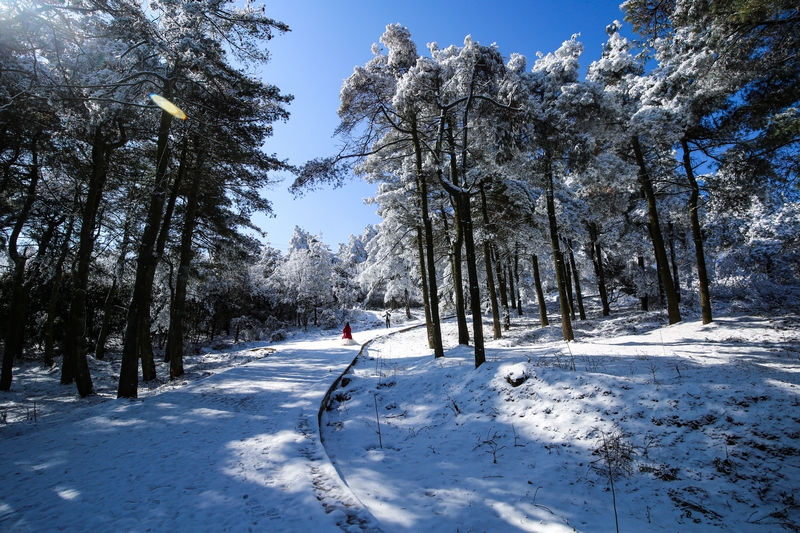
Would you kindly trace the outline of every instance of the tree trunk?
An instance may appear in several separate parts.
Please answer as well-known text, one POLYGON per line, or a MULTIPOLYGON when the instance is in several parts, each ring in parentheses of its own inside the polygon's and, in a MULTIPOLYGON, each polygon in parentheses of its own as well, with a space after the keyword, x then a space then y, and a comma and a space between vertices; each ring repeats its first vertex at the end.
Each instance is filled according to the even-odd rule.
POLYGON ((691 163, 691 156, 687 142, 684 138, 682 141, 684 167, 691 190, 689 202, 689 209, 693 240, 695 248, 701 306, 702 319, 703 325, 712 322, 712 311, 710 297, 709 284, 704 255, 702 235, 698 212, 699 192, 699 187, 694 175, 693 169, 691 163))
POLYGON ((562 319, 562 333, 564 340, 569 341, 574 340, 574 336, 570 314, 569 304, 567 298, 566 282, 564 274, 565 271, 563 258, 559 243, 558 228, 555 210, 554 197, 554 188, 552 172, 549 168, 546 172, 547 187, 546 185, 546 198, 552 253, 553 253, 556 281, 558 290, 560 310, 562 319))
MULTIPOLYGON (((485 350, 483 333, 479 283, 477 272, 477 261, 476 257, 470 193, 468 188, 460 186, 460 181, 455 155, 456 145, 453 138, 452 130, 449 126, 447 114, 444 108, 440 108, 440 112, 437 143, 434 154, 440 162, 443 161, 442 147, 446 130, 450 149, 448 153, 450 159, 452 184, 445 181, 441 165, 437 165, 436 176, 439 182, 455 202, 461 224, 463 229, 466 260, 468 275, 470 308, 472 313, 475 367, 477 368, 485 362, 485 350)), ((464 127, 463 150, 461 160, 466 169, 467 127, 464 127)), ((463 125, 468 123, 467 117, 470 105, 469 100, 465 107, 463 125)), ((465 169, 461 174, 466 177, 465 169)), ((418 165, 422 160, 418 159, 418 165)))
POLYGON ((430 349, 434 349, 434 338, 430 310, 429 292, 428 290, 424 248, 423 241, 424 239, 422 226, 417 226, 417 240, 419 260, 420 275, 422 287, 423 302, 426 321, 426 328, 428 343, 430 349))
POLYGON ((170 188, 170 193, 163 216, 155 248, 154 259, 148 266, 147 279, 146 284, 148 288, 147 293, 147 303, 143 307, 140 325, 143 340, 140 344, 140 356, 142 363, 142 379, 146 382, 156 379, 156 367, 152 344, 151 325, 152 288, 158 263, 163 256, 179 191, 188 168, 187 158, 188 152, 187 138, 185 136, 182 145, 180 163, 176 178, 170 188))
POLYGON ((679 270, 676 258, 675 241, 675 232, 673 223, 669 221, 668 226, 670 259, 672 271, 673 284, 676 292, 678 303, 680 303, 681 297, 679 278, 679 270))
POLYGON ((86 341, 87 323, 86 297, 88 286, 91 257, 94 250, 96 221, 108 172, 109 160, 113 151, 124 142, 124 136, 118 143, 108 143, 103 134, 101 126, 96 126, 92 146, 92 169, 81 219, 78 250, 73 271, 73 288, 68 320, 66 350, 75 366, 75 379, 79 395, 85 397, 94 393, 93 386, 88 366, 86 341))
POLYGON ((516 296, 518 316, 523 316, 523 311, 522 306, 521 295, 519 271, 519 248, 518 243, 515 243, 514 266, 514 277, 516 289, 516 296))
MULTIPOLYGON (((572 272, 568 256, 564 258, 564 271, 563 273, 566 286, 566 291, 568 298, 568 302, 570 314, 570 318, 574 321, 576 318, 575 311, 574 298, 572 284, 572 272)), ((563 251, 562 256, 563 258, 563 251)))
POLYGON ((541 327, 545 327, 549 325, 549 322, 547 314, 546 302, 544 296, 541 282, 538 259, 536 254, 531 254, 532 266, 539 310, 541 327))
MULTIPOLYGON (((486 273, 487 284, 493 319, 493 339, 500 339, 502 336, 502 330, 497 296, 497 292, 494 280, 492 261, 491 244, 486 236, 483 245, 484 258, 486 273)), ((481 208, 483 221, 485 228, 484 235, 488 236, 489 221, 487 203, 483 186, 481 185, 480 191, 481 197, 481 208)))
POLYGON ((535 254, 531 254, 531 265, 533 268, 533 282, 536 287, 536 300, 539 304, 539 322, 542 327, 550 326, 550 322, 547 318, 547 303, 544 299, 544 292, 542 289, 542 279, 539 273, 539 259, 535 254))
POLYGON ((28 257, 21 256, 15 261, 9 312, 9 320, 7 326, 3 356, 2 369, 0 373, 0 391, 9 391, 12 383, 13 363, 15 357, 21 357, 24 340, 24 331, 27 314, 27 305, 25 291, 25 265, 28 257))
POLYGON ((599 242, 598 229, 595 222, 587 223, 590 239, 588 250, 590 258, 592 262, 597 279, 602 308, 602 316, 610 316, 610 310, 605 280, 604 269, 602 261, 602 252, 599 242))
POLYGON ((517 310, 517 303, 516 290, 513 267, 510 258, 508 262, 506 262, 505 274, 508 281, 509 297, 509 305, 512 310, 517 310))
MULTIPOLYGON (((645 289, 645 293, 640 297, 641 309, 643 311, 649 311, 649 304, 648 291, 645 289)), ((645 261, 643 256, 638 256, 638 264, 642 273, 642 277, 646 284, 646 274, 645 261)))
POLYGON ((503 329, 507 331, 510 329, 510 317, 509 310, 508 295, 505 276, 504 275, 504 267, 499 254, 496 249, 492 248, 493 257, 497 281, 500 291, 500 300, 501 304, 503 329))
MULTIPOLYGON (((464 301, 462 264, 463 233, 458 216, 458 210, 455 208, 454 219, 454 235, 451 239, 450 245, 451 249, 450 258, 455 300, 454 304, 456 309, 456 313, 458 329, 458 343, 461 345, 469 345, 469 332, 466 317, 464 301)), ((449 234, 446 215, 442 209, 442 216, 445 226, 445 232, 449 234)))
POLYGON ((196 220, 200 188, 202 177, 204 156, 201 151, 194 169, 194 175, 188 196, 180 247, 180 261, 176 280, 173 304, 170 310, 170 320, 166 353, 169 358, 170 366, 170 379, 175 379, 183 375, 184 371, 183 363, 184 343, 184 325, 186 313, 186 292, 189 276, 190 264, 194 254, 192 247, 192 241, 196 220))
POLYGON ((571 239, 567 239, 567 244, 569 251, 569 258, 575 286, 575 290, 578 306, 580 320, 586 320, 586 315, 583 300, 579 277, 579 272, 577 268, 571 239))
MULTIPOLYGON (((142 343, 150 343, 149 335, 145 336, 141 328, 142 318, 149 315, 145 311, 145 306, 149 310, 151 296, 152 284, 148 285, 148 276, 151 265, 154 270, 159 257, 153 257, 166 198, 166 190, 167 170, 170 156, 169 151, 169 134, 172 117, 168 112, 162 111, 157 144, 157 169, 145 227, 141 239, 137 261, 137 268, 132 297, 128 312, 118 390, 118 398, 138 398, 138 364, 142 343)), ((171 85, 168 81, 165 87, 165 97, 171 98, 171 85)))
POLYGON ((438 291, 435 264, 435 255, 432 224, 429 212, 427 183, 424 175, 423 160, 423 147, 418 135, 416 122, 412 124, 412 138, 415 154, 415 167, 425 239, 426 262, 430 308, 430 320, 433 336, 435 358, 444 357, 439 310, 438 291))
POLYGON ((28 311, 28 293, 30 286, 25 283, 25 269, 28 258, 25 254, 20 255, 17 248, 17 241, 29 216, 36 198, 36 191, 39 179, 38 154, 38 141, 35 135, 32 141, 31 148, 31 164, 25 202, 17 218, 8 241, 8 254, 14 268, 13 272, 11 297, 9 309, 9 322, 7 326, 3 355, 2 368, 0 372, 0 391, 9 391, 12 383, 13 363, 15 357, 21 357, 24 345, 24 334, 28 311))
POLYGON ((659 222, 655 195, 650 178, 645 165, 643 153, 637 136, 633 136, 632 140, 634 152, 639 169, 639 176, 647 201, 651 233, 655 250, 659 272, 663 284, 667 299, 669 322, 673 324, 681 321, 677 295, 669 270, 669 265, 659 222))
POLYGON ((74 227, 74 216, 70 216, 60 254, 56 263, 50 299, 48 303, 47 316, 44 329, 44 365, 49 368, 55 364, 54 359, 54 343, 55 329, 54 327, 61 286, 63 278, 63 266, 69 251, 70 237, 74 227))
POLYGON ((472 315, 475 362, 476 369, 485 362, 485 351, 482 324, 481 306, 473 228, 469 193, 463 192, 456 200, 457 206, 460 211, 459 215, 463 227, 465 242, 466 261, 467 265, 471 311, 472 315))
MULTIPOLYGON (((439 309, 438 286, 436 276, 432 223, 427 206, 427 186, 422 190, 423 216, 423 223, 425 232, 426 262, 428 281, 430 308, 431 322, 433 334, 434 348, 434 354, 436 358, 444 357, 441 329, 439 309)), ((424 179, 420 180, 424 183, 424 179)))
POLYGON ((410 305, 410 297, 408 289, 404 289, 404 304, 406 317, 407 319, 411 319, 412 318, 410 305))

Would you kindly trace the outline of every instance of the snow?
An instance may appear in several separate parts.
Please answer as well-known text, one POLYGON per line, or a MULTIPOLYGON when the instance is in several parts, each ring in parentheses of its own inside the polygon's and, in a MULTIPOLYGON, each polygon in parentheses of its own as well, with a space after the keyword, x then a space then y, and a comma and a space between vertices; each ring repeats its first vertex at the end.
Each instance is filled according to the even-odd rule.
POLYGON ((502 339, 487 341, 487 363, 475 370, 472 347, 457 346, 455 323, 444 322, 445 358, 434 359, 422 329, 406 324, 388 329, 351 320, 356 340, 369 343, 341 381, 337 381, 359 352, 359 346, 344 346, 336 331, 310 331, 278 344, 248 343, 187 358, 187 379, 142 388, 139 400, 115 400, 114 362, 90 361, 98 396, 79 401, 72 386, 58 386, 58 373, 26 363, 16 369, 13 390, 0 398, 0 530, 14 532, 83 531, 615 531, 615 510, 622 531, 756 531, 797 530, 800 507, 793 497, 800 485, 800 346, 797 317, 720 316, 707 326, 693 319, 669 327, 660 313, 627 312, 575 323, 577 342, 563 343, 559 324, 540 329, 535 318, 517 317, 502 339), (318 427, 317 416, 329 387, 337 383, 318 427))

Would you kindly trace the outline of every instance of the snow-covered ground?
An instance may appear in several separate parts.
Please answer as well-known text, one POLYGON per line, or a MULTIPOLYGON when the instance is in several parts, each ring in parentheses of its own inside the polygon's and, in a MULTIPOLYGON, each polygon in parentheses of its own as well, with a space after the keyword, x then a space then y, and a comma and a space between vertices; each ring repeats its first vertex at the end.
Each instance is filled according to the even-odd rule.
POLYGON ((455 324, 446 324, 446 357, 434 361, 420 330, 373 341, 343 382, 322 422, 322 440, 346 482, 386 531, 496 532, 501 531, 616 531, 614 502, 620 531, 798 531, 800 520, 800 357, 797 317, 774 319, 744 316, 719 318, 706 327, 696 320, 660 328, 659 315, 634 314, 576 324, 578 343, 563 343, 558 326, 544 329, 517 319, 517 326, 487 346, 487 362, 475 371, 473 349, 456 346, 455 324))
POLYGON ((266 343, 253 343, 187 358, 187 379, 142 389, 138 401, 114 400, 116 364, 92 360, 92 375, 99 395, 78 401, 73 386, 58 386, 58 372, 28 364, 16 369, 12 392, 0 394, 0 531, 27 532, 67 531, 474 531, 615 531, 615 513, 622 531, 798 531, 800 520, 800 368, 798 317, 719 316, 707 327, 694 320, 666 327, 660 314, 631 313, 576 323, 577 342, 564 344, 558 325, 541 329, 533 318, 517 318, 501 340, 487 342, 487 363, 475 370, 472 347, 457 347, 454 323, 445 323, 446 357, 435 361, 422 329, 366 329, 354 321, 354 336, 360 343, 376 337, 338 387, 322 420, 321 443, 316 414, 327 390, 357 354, 360 346, 342 346, 337 332, 311 332, 274 345, 275 353, 265 351, 266 343))
MULTIPOLYGON (((359 352, 359 346, 343 346, 335 332, 318 333, 270 346, 278 350, 268 354, 263 343, 252 343, 224 353, 207 353, 187 359, 187 380, 147 390, 135 401, 113 399, 116 379, 110 371, 119 366, 92 360, 93 375, 99 394, 87 400, 77 400, 74 386, 60 386, 58 370, 45 371, 31 364, 16 370, 12 393, 0 395, 0 413, 5 413, 5 422, 0 428, 0 532, 154 532, 339 531, 353 524, 361 530, 376 526, 340 480, 319 442, 317 414, 327 388, 359 352)), ((355 331, 356 340, 366 334, 355 331)))

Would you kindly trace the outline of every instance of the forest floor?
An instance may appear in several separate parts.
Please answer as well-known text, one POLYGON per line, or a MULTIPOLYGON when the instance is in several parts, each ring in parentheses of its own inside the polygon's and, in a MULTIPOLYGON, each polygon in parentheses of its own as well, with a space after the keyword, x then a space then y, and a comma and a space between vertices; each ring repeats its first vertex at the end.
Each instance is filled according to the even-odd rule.
POLYGON ((115 400, 119 360, 90 361, 97 396, 79 400, 73 386, 59 386, 59 371, 27 362, 15 367, 12 391, 0 396, 0 530, 18 532, 81 531, 450 531, 454 532, 581 531, 628 531, 800 531, 800 319, 796 316, 722 315, 705 327, 695 318, 667 327, 663 313, 629 312, 576 322, 576 342, 563 343, 559 324, 540 329, 537 317, 516 317, 501 339, 487 341, 487 362, 475 370, 472 347, 458 346, 454 322, 444 322, 445 358, 433 359, 423 329, 383 328, 374 314, 351 320, 357 342, 372 341, 335 391, 319 431, 316 414, 328 388, 359 352, 359 346, 342 346, 336 331, 309 330, 281 343, 223 344, 186 359, 186 379, 142 385, 139 400, 115 400))

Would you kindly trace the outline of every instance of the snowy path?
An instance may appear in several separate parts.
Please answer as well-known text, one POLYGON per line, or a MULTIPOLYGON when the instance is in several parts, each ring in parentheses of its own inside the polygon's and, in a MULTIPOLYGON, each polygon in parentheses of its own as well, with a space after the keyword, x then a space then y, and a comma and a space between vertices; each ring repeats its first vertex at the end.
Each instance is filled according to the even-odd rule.
MULTIPOLYGON (((359 346, 340 346, 338 339, 281 343, 276 354, 141 401, 104 401, 60 419, 40 423, 23 435, 0 440, 0 530, 11 532, 94 531, 122 532, 177 531, 378 531, 377 523, 339 479, 319 440, 316 416, 326 390, 358 352, 359 346)), ((364 331, 358 340, 367 340, 364 331)))

